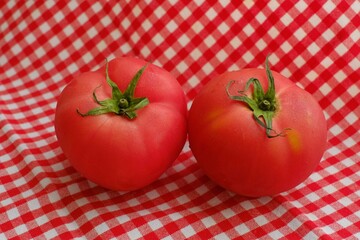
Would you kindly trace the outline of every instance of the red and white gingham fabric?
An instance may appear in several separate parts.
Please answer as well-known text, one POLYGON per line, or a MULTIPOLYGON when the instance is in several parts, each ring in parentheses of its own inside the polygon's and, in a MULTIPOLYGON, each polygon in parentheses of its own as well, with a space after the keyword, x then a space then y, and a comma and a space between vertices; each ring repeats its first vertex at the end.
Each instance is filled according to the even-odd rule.
POLYGON ((360 239, 360 1, 299 1, 294 4, 290 1, 245 1, 241 4, 234 1, 177 0, 165 1, 23 1, 9 0, 0 2, 0 239, 77 239, 233 239, 238 237, 246 239, 360 239), (81 177, 71 166, 59 146, 54 131, 54 112, 58 96, 66 84, 79 73, 95 69, 104 63, 104 59, 122 55, 138 56, 163 67, 177 77, 188 99, 188 106, 199 91, 211 78, 225 71, 251 67, 263 67, 266 55, 270 55, 272 69, 288 77, 315 97, 323 108, 328 124, 328 147, 318 168, 306 181, 290 191, 275 196, 250 199, 239 196, 223 189, 207 178, 197 164, 187 144, 179 157, 160 179, 144 189, 133 192, 116 192, 103 189, 81 177))

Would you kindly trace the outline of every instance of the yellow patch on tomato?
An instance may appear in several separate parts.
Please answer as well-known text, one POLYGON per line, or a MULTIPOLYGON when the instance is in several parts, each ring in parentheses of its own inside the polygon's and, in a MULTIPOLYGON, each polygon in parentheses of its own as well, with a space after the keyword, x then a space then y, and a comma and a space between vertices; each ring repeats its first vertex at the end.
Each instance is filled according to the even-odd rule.
POLYGON ((287 132, 287 138, 289 142, 289 144, 291 148, 294 152, 300 152, 300 151, 302 148, 302 143, 300 135, 296 130, 295 130, 292 129, 287 132))

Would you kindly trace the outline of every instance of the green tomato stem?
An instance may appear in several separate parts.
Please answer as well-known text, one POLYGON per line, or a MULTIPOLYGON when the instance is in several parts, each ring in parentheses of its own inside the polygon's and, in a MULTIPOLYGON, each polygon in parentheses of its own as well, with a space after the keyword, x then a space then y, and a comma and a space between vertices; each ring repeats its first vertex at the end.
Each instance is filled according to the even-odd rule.
POLYGON ((112 113, 132 119, 137 118, 136 110, 144 107, 149 104, 149 100, 145 97, 137 98, 134 97, 135 88, 147 65, 146 65, 139 70, 132 79, 126 89, 124 93, 122 93, 116 83, 111 80, 108 73, 108 62, 106 58, 106 68, 105 72, 106 76, 106 80, 108 84, 112 90, 112 97, 108 99, 102 100, 98 100, 95 92, 98 87, 93 91, 93 98, 96 103, 100 106, 90 110, 86 113, 81 113, 77 108, 77 113, 83 117, 88 116, 94 116, 104 114, 112 113))
POLYGON ((272 127, 272 122, 275 115, 277 111, 278 106, 276 96, 274 78, 269 67, 268 58, 266 58, 265 66, 266 68, 266 73, 268 80, 269 84, 268 88, 265 93, 259 80, 255 78, 250 78, 247 82, 243 91, 239 91, 239 95, 231 95, 229 91, 230 86, 235 82, 233 80, 229 82, 226 88, 226 92, 230 99, 246 103, 252 111, 255 119, 258 124, 266 129, 266 134, 268 138, 272 138, 286 135, 286 130, 289 130, 289 128, 284 129, 283 131, 279 133, 275 131, 272 127), (254 85, 254 91, 252 94, 252 98, 248 97, 245 93, 251 85, 254 85))

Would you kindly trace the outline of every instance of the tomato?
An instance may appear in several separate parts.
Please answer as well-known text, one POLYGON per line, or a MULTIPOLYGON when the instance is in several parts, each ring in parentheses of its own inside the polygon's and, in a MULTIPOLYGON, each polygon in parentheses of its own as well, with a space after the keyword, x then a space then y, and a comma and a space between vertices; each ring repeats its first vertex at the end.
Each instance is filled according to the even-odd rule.
POLYGON ((216 77, 206 84, 195 98, 189 112, 188 130, 190 147, 196 160, 205 173, 215 182, 225 188, 243 196, 256 197, 261 196, 274 195, 290 189, 303 182, 315 169, 319 163, 326 147, 327 128, 325 119, 321 108, 312 95, 297 86, 287 78, 269 69, 267 60, 265 69, 250 68, 237 71, 228 72, 216 77))
POLYGON ((81 74, 73 79, 62 91, 57 104, 55 118, 55 128, 58 141, 64 153, 74 168, 86 178, 108 189, 126 191, 139 189, 155 181, 172 163, 179 155, 185 143, 187 134, 187 110, 184 92, 176 79, 167 71, 143 60, 131 57, 119 57, 108 62, 98 70, 81 74))

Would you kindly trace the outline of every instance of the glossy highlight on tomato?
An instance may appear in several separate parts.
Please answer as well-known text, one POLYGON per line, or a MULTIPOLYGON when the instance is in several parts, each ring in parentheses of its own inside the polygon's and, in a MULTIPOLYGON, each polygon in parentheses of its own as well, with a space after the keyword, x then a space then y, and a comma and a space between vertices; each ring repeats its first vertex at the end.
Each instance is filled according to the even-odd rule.
POLYGON ((188 130, 190 147, 198 163, 205 173, 215 182, 227 189, 244 196, 255 197, 273 195, 286 191, 303 182, 315 169, 319 163, 326 147, 327 128, 325 119, 321 108, 312 95, 297 86, 287 78, 271 70, 266 61, 266 69, 260 69, 250 68, 237 71, 227 72, 214 78, 208 83, 204 87, 195 98, 189 112, 188 130))
POLYGON ((187 134, 187 110, 184 92, 176 79, 167 71, 143 60, 132 57, 118 57, 108 62, 96 71, 83 73, 77 76, 65 87, 60 96, 57 104, 55 118, 55 128, 57 137, 62 150, 75 169, 86 178, 108 189, 126 191, 139 189, 155 181, 172 163, 179 155, 185 143, 187 134))

